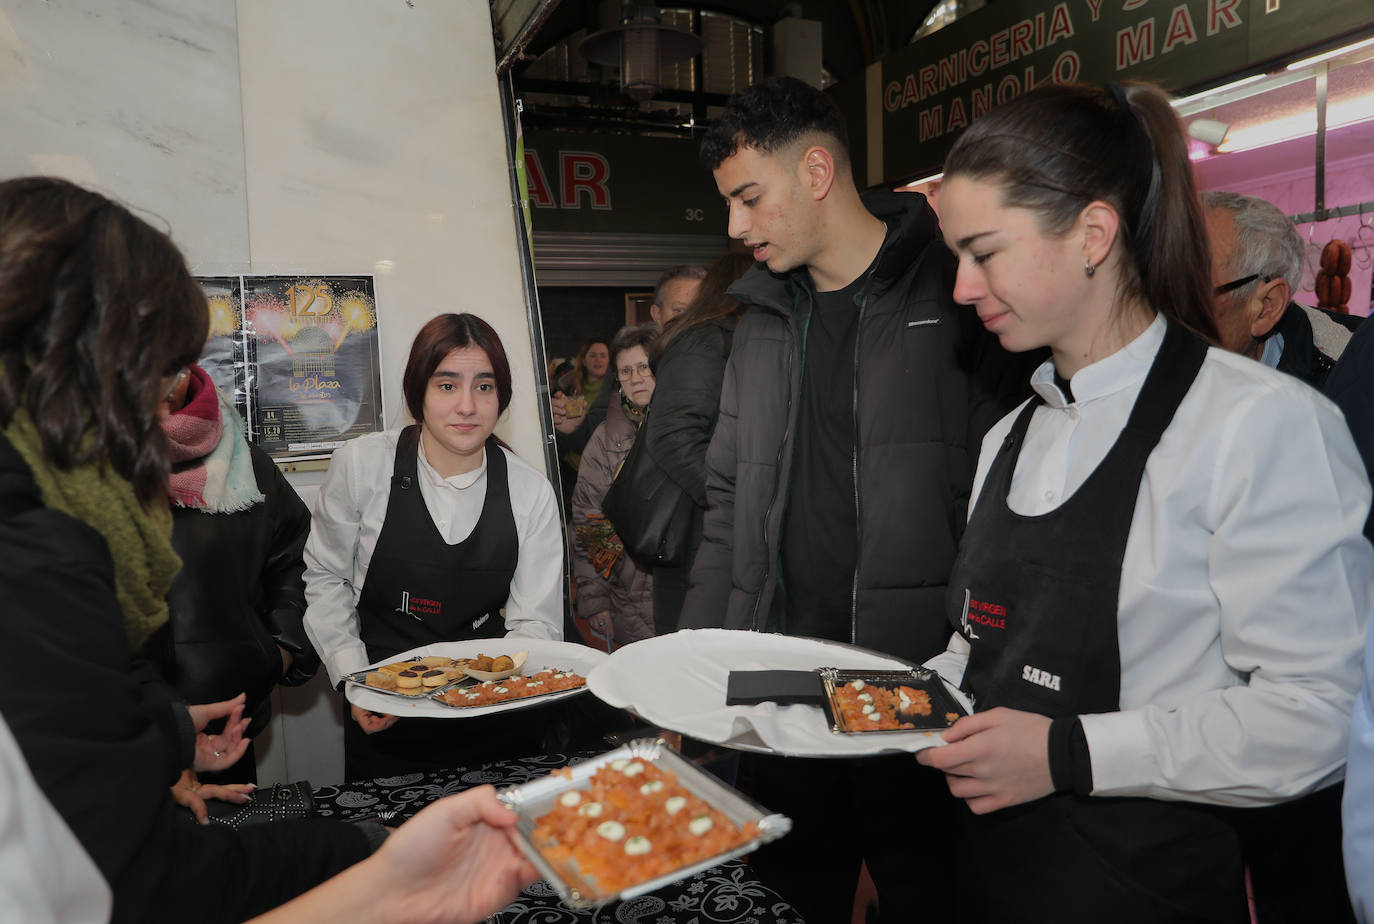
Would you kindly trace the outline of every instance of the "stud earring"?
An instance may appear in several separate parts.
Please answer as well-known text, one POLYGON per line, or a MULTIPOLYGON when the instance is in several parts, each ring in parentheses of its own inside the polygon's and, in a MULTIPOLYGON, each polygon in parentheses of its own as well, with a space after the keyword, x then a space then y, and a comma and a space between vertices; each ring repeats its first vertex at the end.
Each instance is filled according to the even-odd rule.
POLYGON ((1085 274, 1088 278, 1092 278, 1095 274, 1096 268, 1089 260, 1085 259, 1085 264, 1084 268, 1085 274))

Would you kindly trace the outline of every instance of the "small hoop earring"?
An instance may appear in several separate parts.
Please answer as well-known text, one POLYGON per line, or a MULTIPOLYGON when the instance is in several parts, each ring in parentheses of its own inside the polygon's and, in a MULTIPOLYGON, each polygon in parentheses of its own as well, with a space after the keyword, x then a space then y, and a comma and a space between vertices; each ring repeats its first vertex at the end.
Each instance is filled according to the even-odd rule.
POLYGON ((1085 260, 1084 272, 1087 277, 1090 278, 1094 276, 1096 268, 1089 260, 1085 260))

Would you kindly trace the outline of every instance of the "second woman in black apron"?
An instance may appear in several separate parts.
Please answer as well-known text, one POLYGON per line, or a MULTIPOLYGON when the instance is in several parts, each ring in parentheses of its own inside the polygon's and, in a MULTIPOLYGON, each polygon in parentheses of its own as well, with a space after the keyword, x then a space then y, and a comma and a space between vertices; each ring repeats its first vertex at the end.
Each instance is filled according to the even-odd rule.
POLYGON ((1320 790, 1340 778, 1350 701, 1359 682, 1359 645, 1374 589, 1374 552, 1360 533, 1371 493, 1358 456, 1336 408, 1302 383, 1206 345, 1216 337, 1210 311, 1207 246, 1183 135, 1166 97, 1152 88, 1058 86, 1036 90, 973 124, 948 156, 940 204, 943 232, 960 259, 955 293, 1010 350, 1050 347, 1052 358, 1031 379, 1038 397, 988 432, 980 459, 974 505, 951 580, 950 651, 928 662, 971 694, 977 711, 944 733, 948 746, 921 751, 917 760, 945 771, 951 791, 973 810, 961 839, 958 884, 978 921, 1185 922, 1248 920, 1241 847, 1232 815, 1320 790))
MULTIPOLYGON (((404 378, 407 402, 418 423, 402 430, 359 438, 337 452, 317 502, 311 538, 307 546, 307 628, 335 684, 342 675, 416 647, 439 642, 492 638, 489 655, 515 652, 519 637, 562 638, 561 521, 553 491, 545 478, 502 447, 491 431, 511 397, 509 366, 496 332, 474 315, 444 315, 430 321, 415 338, 404 378)), ((460 766, 540 752, 543 719, 537 711, 473 719, 404 719, 377 714, 345 702, 345 775, 352 780, 460 766)))

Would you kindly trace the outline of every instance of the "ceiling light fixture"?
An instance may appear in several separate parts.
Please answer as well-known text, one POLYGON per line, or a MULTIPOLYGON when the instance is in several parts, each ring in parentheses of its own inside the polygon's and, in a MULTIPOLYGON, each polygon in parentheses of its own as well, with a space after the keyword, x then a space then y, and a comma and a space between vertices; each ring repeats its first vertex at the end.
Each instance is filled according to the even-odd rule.
POLYGON ((927 184, 933 183, 942 179, 943 173, 941 172, 911 181, 902 185, 901 189, 914 189, 927 184))
POLYGON ((693 33, 662 24, 658 8, 650 6, 628 7, 620 25, 588 36, 580 45, 580 53, 590 61, 605 66, 619 68, 621 91, 632 99, 642 101, 656 96, 662 89, 660 81, 660 65, 673 63, 693 56, 701 51, 701 39, 693 33))
POLYGON ((1374 46, 1374 36, 1349 45, 1286 65, 1286 70, 1291 71, 1299 70, 1367 47, 1374 46))
MULTIPOLYGON (((1217 146, 1218 153, 1229 153, 1253 149, 1313 135, 1317 130, 1315 113, 1310 111, 1249 126, 1239 127, 1230 132, 1224 142, 1217 146)), ((1327 132, 1374 120, 1374 92, 1338 101, 1327 105, 1327 132)))

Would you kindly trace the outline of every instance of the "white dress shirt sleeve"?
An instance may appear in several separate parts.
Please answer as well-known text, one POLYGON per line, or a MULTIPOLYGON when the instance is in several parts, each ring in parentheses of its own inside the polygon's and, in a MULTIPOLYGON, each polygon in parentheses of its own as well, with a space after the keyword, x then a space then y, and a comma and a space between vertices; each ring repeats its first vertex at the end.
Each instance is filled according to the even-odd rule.
POLYGON ((363 522, 363 511, 357 490, 358 451, 362 442, 354 440, 334 452, 326 480, 319 490, 312 515, 312 528, 303 553, 306 568, 304 574, 307 607, 304 618, 306 631, 334 685, 341 684, 343 675, 365 668, 370 663, 360 635, 356 605, 358 589, 354 587, 355 565, 363 522))
MULTIPOLYGON (((1211 480, 1206 508, 1189 513, 1212 532, 1206 555, 1207 582, 1220 618, 1214 651, 1175 650, 1153 665, 1185 676, 1200 662, 1219 654, 1238 682, 1172 703, 1156 703, 1115 713, 1081 717, 1091 754, 1095 795, 1148 797, 1237 805, 1259 805, 1302 794, 1340 779, 1346 755, 1350 710, 1360 679, 1360 650, 1370 605, 1370 554, 1362 532, 1371 493, 1360 459, 1340 415, 1312 389, 1283 387, 1250 391, 1222 420, 1213 464, 1184 474, 1211 480)), ((1179 530, 1198 529, 1195 522, 1173 524, 1179 530)))
POLYGON ((519 556, 505 610, 505 623, 508 636, 563 640, 564 536, 556 498, 547 479, 511 453, 506 453, 511 491, 519 544, 519 556))

